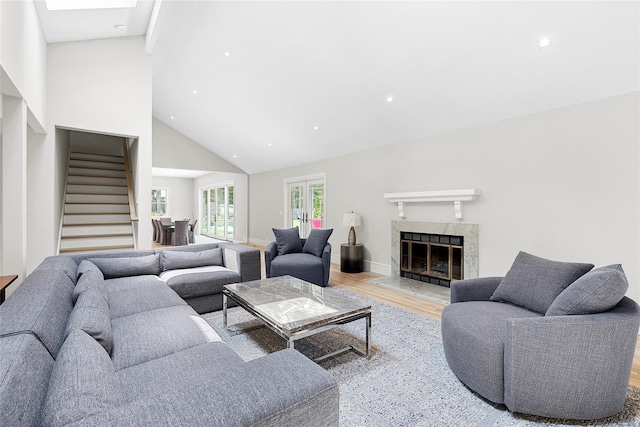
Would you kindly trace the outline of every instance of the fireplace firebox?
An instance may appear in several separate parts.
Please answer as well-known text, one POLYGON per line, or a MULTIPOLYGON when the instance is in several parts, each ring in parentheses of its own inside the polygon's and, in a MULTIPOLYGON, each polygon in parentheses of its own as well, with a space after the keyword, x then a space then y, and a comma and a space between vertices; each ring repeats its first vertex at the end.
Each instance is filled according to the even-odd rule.
POLYGON ((400 276, 433 284, 449 287, 452 280, 460 280, 464 278, 464 266, 463 237, 459 236, 406 232, 400 232, 400 276))

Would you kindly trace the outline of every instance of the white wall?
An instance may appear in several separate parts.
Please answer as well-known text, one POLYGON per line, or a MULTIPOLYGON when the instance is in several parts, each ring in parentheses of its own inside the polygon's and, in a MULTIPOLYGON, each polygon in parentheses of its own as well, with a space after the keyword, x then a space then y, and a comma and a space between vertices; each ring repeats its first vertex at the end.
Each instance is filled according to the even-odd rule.
MULTIPOLYGON (((182 219, 187 218, 192 219, 196 217, 198 211, 194 209, 194 180, 190 178, 184 178, 162 177, 154 176, 152 179, 152 187, 164 187, 169 188, 169 216, 173 219, 182 219)), ((149 205, 147 210, 151 210, 151 205, 149 205)))
MULTIPOLYGON (((193 209, 198 215, 201 211, 200 204, 200 191, 206 188, 214 187, 228 182, 233 180, 234 188, 234 242, 240 243, 249 241, 249 219, 250 213, 248 184, 249 180, 248 176, 243 173, 236 174, 232 173, 213 173, 194 179, 194 204, 193 209)), ((201 219, 197 228, 200 229, 201 219)))
MULTIPOLYGON (((152 143, 152 66, 151 57, 144 53, 144 37, 130 37, 54 44, 49 46, 48 103, 49 118, 47 129, 50 144, 56 145, 54 127, 89 131, 109 135, 138 137, 134 182, 136 187, 139 220, 137 232, 139 248, 149 248, 152 240, 151 217, 149 209, 140 209, 141 206, 150 206, 152 143)), ((60 187, 64 184, 57 181, 56 186, 60 187)), ((59 145, 58 150, 64 149, 59 145)))
MULTIPOLYGON (((283 178, 325 172, 327 179, 327 227, 335 229, 330 241, 335 247, 346 241, 347 231, 341 224, 343 212, 353 210, 362 213, 364 223, 357 231, 359 241, 365 245, 365 263, 372 271, 389 272, 391 221, 398 218, 397 207, 383 199, 383 193, 442 189, 477 188, 483 192, 478 200, 463 205, 464 222, 479 224, 479 272, 481 276, 502 275, 508 270, 519 249, 554 260, 590 262, 598 266, 621 262, 629 278, 631 297, 640 301, 640 203, 639 102, 637 93, 619 96, 406 143, 271 172, 250 175, 250 242, 262 243, 271 234, 271 227, 282 225, 283 178)), ((405 213, 409 221, 454 222, 452 202, 406 205, 405 213)), ((338 260, 338 250, 333 250, 334 260, 338 260)))
POLYGON ((243 171, 177 131, 161 121, 153 118, 153 167, 218 172, 244 173, 243 171))

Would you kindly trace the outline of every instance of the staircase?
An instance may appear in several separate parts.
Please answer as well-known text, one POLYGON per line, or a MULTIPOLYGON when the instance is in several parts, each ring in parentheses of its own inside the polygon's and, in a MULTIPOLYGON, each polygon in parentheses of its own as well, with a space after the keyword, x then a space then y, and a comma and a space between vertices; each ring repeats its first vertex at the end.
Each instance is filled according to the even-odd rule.
POLYGON ((118 249, 131 249, 135 247, 130 211, 125 160, 125 156, 117 156, 71 151, 69 165, 59 253, 66 253, 118 249))

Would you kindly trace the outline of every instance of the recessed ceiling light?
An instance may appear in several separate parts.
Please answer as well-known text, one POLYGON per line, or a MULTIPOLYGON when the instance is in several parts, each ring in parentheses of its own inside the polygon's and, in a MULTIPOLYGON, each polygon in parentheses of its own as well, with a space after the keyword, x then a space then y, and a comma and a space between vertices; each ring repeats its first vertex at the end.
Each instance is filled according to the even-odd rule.
POLYGON ((198 93, 196 89, 193 89, 192 92, 193 94, 197 94, 198 93))
POLYGON ((170 116, 170 119, 173 120, 174 120, 174 116, 170 116))
POLYGON ((130 8, 136 7, 137 0, 45 0, 46 6, 48 10, 73 10, 96 9, 130 8))
POLYGON ((550 46, 550 39, 548 38, 541 38, 538 42, 539 46, 542 48, 550 46))
POLYGON ((115 25, 114 28, 119 32, 125 32, 126 30, 126 26, 121 24, 117 24, 119 25, 115 25))
POLYGON ((387 102, 389 103, 393 102, 393 97, 391 96, 387 96, 386 99, 387 102))
POLYGON ((230 52, 228 51, 224 51, 223 54, 227 57, 231 56, 230 55, 230 52))
POLYGON ((234 154, 232 157, 233 157, 234 159, 238 157, 234 154))
POLYGON ((318 126, 314 126, 313 129, 317 131, 318 129, 319 131, 319 127, 318 126))
POLYGON ((272 146, 272 143, 269 143, 267 144, 269 148, 270 147, 272 146))

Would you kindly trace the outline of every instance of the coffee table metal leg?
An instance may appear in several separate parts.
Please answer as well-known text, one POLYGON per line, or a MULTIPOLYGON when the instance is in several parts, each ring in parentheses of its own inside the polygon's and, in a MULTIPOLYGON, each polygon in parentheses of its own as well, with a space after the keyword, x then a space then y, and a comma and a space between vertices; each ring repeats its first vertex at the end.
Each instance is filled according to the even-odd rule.
POLYGON ((369 314, 366 318, 366 354, 367 358, 371 358, 371 314, 369 314))
POLYGON ((290 338, 287 341, 287 348, 292 349, 294 349, 294 339, 290 338))
POLYGON ((226 329, 228 325, 227 320, 227 312, 228 302, 228 298, 226 294, 223 294, 223 325, 225 329, 226 329))

